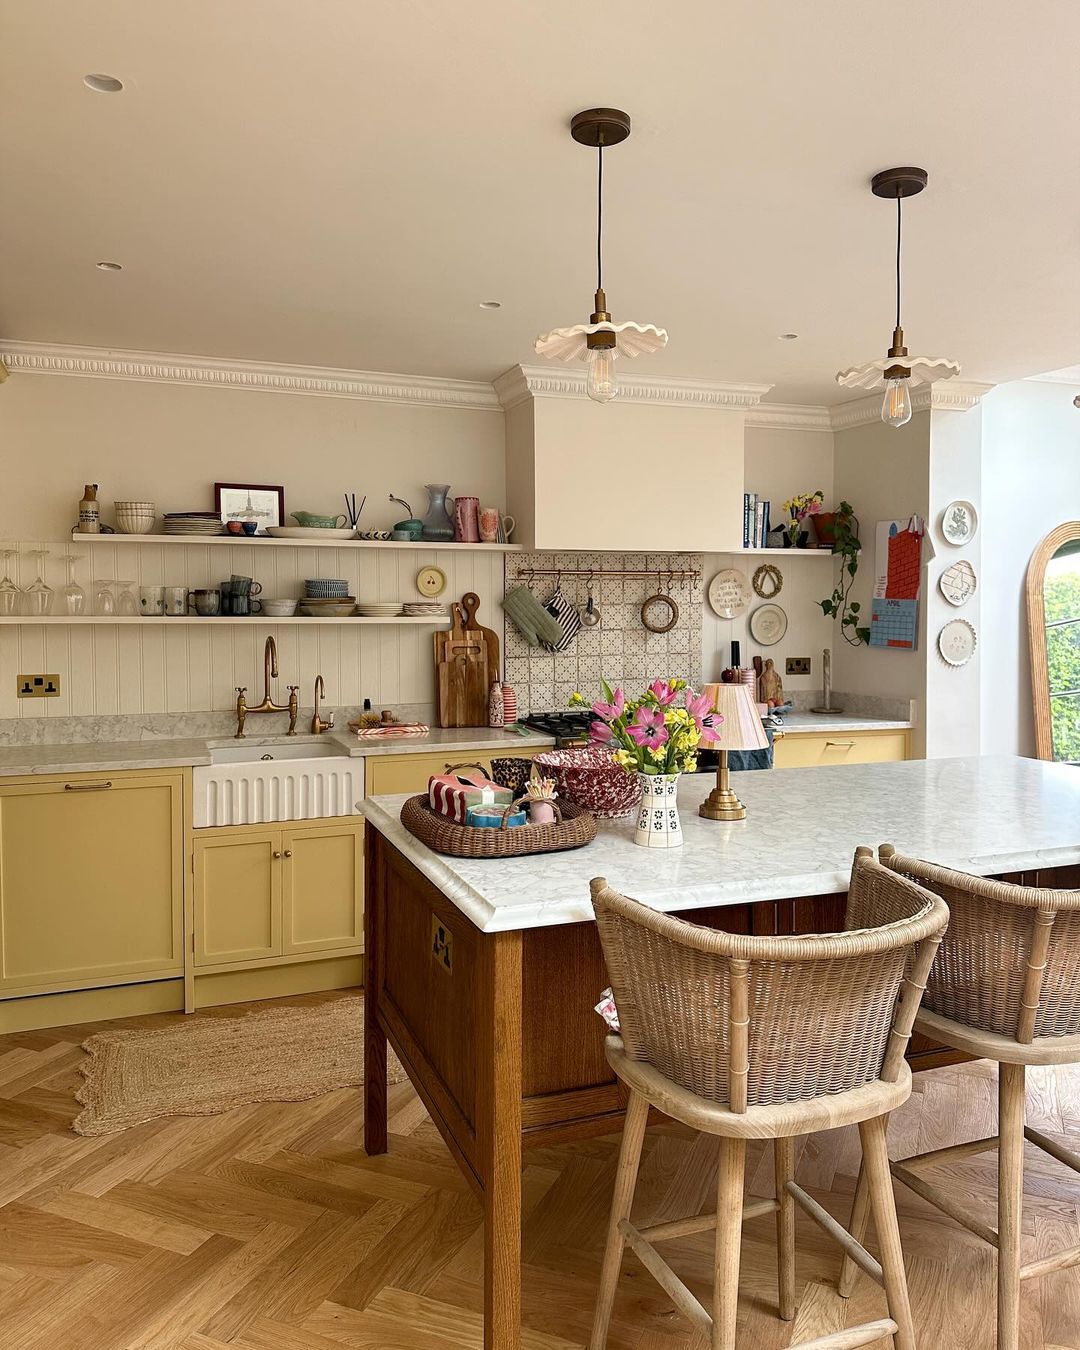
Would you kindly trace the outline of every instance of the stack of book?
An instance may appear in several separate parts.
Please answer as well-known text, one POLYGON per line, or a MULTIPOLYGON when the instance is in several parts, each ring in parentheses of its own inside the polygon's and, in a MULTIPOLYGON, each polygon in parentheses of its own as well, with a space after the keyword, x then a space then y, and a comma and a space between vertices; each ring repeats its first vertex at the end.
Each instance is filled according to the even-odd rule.
POLYGON ((759 498, 756 493, 744 493, 743 530, 743 548, 760 548, 767 547, 767 537, 770 530, 770 500, 759 498))

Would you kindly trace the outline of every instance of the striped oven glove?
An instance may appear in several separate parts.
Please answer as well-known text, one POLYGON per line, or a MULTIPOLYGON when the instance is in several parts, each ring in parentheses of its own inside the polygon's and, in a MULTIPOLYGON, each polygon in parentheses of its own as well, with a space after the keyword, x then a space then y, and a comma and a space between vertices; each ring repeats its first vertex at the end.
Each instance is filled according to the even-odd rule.
POLYGON ((541 604, 533 592, 526 585, 519 585, 507 594, 502 602, 502 608, 531 647, 547 646, 554 649, 564 636, 557 620, 541 604))
POLYGON ((546 604, 545 608, 558 624, 560 632, 558 640, 552 643, 545 642, 554 652, 561 652, 567 649, 574 640, 583 623, 576 606, 557 588, 546 604))

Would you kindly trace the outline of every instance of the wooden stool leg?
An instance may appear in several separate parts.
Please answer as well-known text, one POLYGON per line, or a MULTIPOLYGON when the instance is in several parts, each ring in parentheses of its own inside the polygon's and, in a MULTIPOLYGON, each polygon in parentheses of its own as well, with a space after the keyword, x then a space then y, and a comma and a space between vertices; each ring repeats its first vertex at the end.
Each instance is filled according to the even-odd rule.
POLYGON ((620 1272, 625 1240, 619 1228, 620 1222, 630 1217, 649 1108, 647 1100, 638 1093, 631 1092, 624 1125, 604 1256, 589 1350, 605 1350, 613 1303, 620 1272))
POLYGON ((779 1206, 776 1217, 778 1270, 779 1308, 780 1318, 788 1322, 795 1317, 795 1201, 786 1188, 787 1183, 794 1180, 794 1140, 790 1138, 779 1138, 774 1141, 774 1163, 776 1195, 779 1206))
MULTIPOLYGON (((870 1208, 869 1193, 865 1163, 860 1166, 853 1202, 848 1230, 859 1243, 865 1245, 865 1235, 870 1208)), ((847 1254, 843 1257, 838 1285, 838 1293, 845 1298, 851 1295, 860 1268, 847 1254)))
POLYGON ((887 1117, 877 1117, 859 1123, 864 1165, 880 1252, 884 1283, 889 1312, 898 1329, 894 1335, 894 1350, 915 1350, 913 1325, 886 1142, 887 1117))
POLYGON ((715 1251, 712 1350, 734 1350, 738 1301, 746 1140, 722 1137, 720 1143, 717 1195, 717 1215, 715 1251))
POLYGON ((1023 1192, 1023 1159, 1025 1108, 1025 1065, 1000 1063, 999 1068, 999 1135, 997 1321, 997 1350, 1015 1350, 1019 1342, 1021 1235, 1023 1192))

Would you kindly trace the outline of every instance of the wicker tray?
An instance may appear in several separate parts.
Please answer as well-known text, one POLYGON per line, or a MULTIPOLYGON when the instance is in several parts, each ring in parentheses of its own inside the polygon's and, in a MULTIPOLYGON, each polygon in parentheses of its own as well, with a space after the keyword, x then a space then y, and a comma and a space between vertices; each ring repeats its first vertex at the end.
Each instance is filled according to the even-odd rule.
POLYGON ((436 852, 459 857, 488 858, 523 856, 579 848, 591 842, 596 837, 596 822, 590 813, 570 803, 553 803, 560 818, 554 824, 493 828, 481 828, 457 824, 436 813, 425 795, 417 795, 406 801, 401 812, 401 821, 407 830, 436 852))

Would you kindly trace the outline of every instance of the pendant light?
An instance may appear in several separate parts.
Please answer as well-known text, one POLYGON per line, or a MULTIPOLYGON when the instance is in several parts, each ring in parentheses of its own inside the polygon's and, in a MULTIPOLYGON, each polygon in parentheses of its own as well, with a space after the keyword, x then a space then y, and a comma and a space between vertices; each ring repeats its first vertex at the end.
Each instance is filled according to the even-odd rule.
POLYGON ((921 168, 904 167, 885 170, 875 175, 871 181, 871 189, 875 196, 896 200, 897 217, 896 252, 896 314, 892 343, 885 359, 839 372, 835 378, 841 386, 871 390, 885 387, 880 419, 895 428, 906 424, 912 416, 911 388, 951 378, 961 373, 959 364, 951 360, 909 356, 901 323, 902 200, 921 192, 928 183, 928 173, 921 168))
POLYGON ((630 357, 658 350, 667 344, 667 332, 650 324, 642 325, 629 321, 616 325, 612 322, 603 287, 602 255, 603 191, 603 149, 620 143, 630 136, 631 122, 628 114, 620 110, 599 108, 580 112, 571 121, 571 136, 577 142, 597 150, 598 163, 597 212, 597 284, 590 323, 551 331, 535 340, 535 350, 539 355, 568 362, 577 359, 587 362, 587 394, 595 402, 606 403, 618 396, 618 385, 614 363, 619 356, 630 357))

